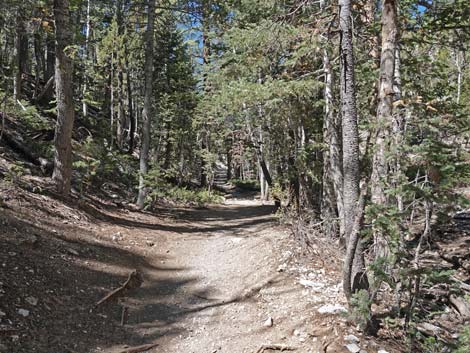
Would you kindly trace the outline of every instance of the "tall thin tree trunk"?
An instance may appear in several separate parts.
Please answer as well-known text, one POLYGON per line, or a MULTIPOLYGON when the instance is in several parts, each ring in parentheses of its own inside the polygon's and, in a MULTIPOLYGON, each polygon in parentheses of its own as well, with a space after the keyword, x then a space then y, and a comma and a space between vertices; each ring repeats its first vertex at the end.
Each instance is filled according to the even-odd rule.
POLYGON ((145 83, 144 106, 142 116, 142 144, 140 154, 140 165, 139 188, 137 201, 137 205, 141 210, 144 206, 144 202, 147 194, 145 186, 145 177, 148 172, 148 162, 150 146, 150 135, 152 112, 153 84, 153 69, 154 47, 154 30, 155 12, 156 0, 148 0, 148 18, 147 27, 145 35, 145 66, 144 70, 145 74, 145 83))
POLYGON ((71 142, 74 119, 73 88, 72 77, 73 67, 72 60, 66 51, 69 46, 73 44, 72 39, 72 31, 70 27, 69 0, 54 0, 55 34, 56 32, 56 74, 57 120, 54 145, 55 149, 53 179, 56 184, 58 192, 66 196, 70 192, 72 168, 72 146, 71 142))
POLYGON ((21 6, 18 8, 18 12, 16 20, 16 41, 15 45, 16 55, 16 73, 14 79, 14 93, 13 95, 15 102, 22 97, 22 86, 23 74, 27 73, 28 49, 28 38, 26 32, 26 27, 25 22, 23 17, 24 15, 24 10, 21 6))
MULTIPOLYGON (((384 0, 382 10, 382 46, 380 66, 377 117, 376 122, 378 131, 373 160, 373 169, 371 179, 371 201, 380 207, 384 207, 387 203, 384 186, 388 177, 388 164, 386 158, 386 151, 388 148, 393 121, 394 80, 395 74, 396 49, 397 27, 397 15, 396 0, 384 0)), ((383 257, 388 255, 388 246, 384 235, 379 232, 375 232, 374 236, 376 256, 383 257)))
POLYGON ((82 93, 82 113, 84 118, 86 118, 88 114, 88 108, 86 98, 88 87, 88 75, 87 71, 89 58, 90 49, 89 48, 90 44, 91 22, 91 0, 87 0, 86 24, 85 35, 85 57, 84 68, 85 66, 84 75, 84 83, 82 93))
POLYGON ((112 148, 114 145, 114 139, 115 135, 114 126, 115 108, 114 110, 115 97, 114 78, 115 74, 114 63, 114 57, 115 55, 114 50, 111 54, 110 63, 110 99, 109 103, 110 123, 111 128, 110 131, 110 147, 112 148))
POLYGON ((125 61, 127 81, 127 87, 128 109, 129 131, 129 147, 128 152, 133 154, 134 147, 134 143, 136 128, 136 120, 134 116, 134 109, 132 90, 131 76, 131 72, 128 59, 128 52, 127 45, 125 42, 125 61))
POLYGON ((339 14, 340 26, 340 53, 341 75, 340 79, 341 101, 342 125, 343 167, 343 194, 345 238, 349 249, 353 245, 352 251, 353 256, 345 259, 344 269, 351 268, 350 272, 344 271, 345 275, 349 274, 351 278, 343 278, 344 291, 350 300, 350 294, 360 289, 368 289, 368 283, 365 268, 363 249, 361 241, 350 237, 359 237, 359 231, 353 232, 358 211, 360 172, 359 165, 359 142, 355 88, 355 66, 353 53, 351 0, 339 0, 340 10, 339 14))
POLYGON ((456 56, 457 76, 457 88, 456 103, 460 105, 462 86, 462 77, 463 73, 462 66, 462 60, 461 56, 463 56, 460 49, 459 49, 457 50, 456 51, 456 56))
POLYGON ((327 50, 324 48, 323 62, 325 77, 325 88, 324 92, 325 100, 325 108, 324 141, 328 144, 329 148, 325 152, 324 157, 324 180, 323 191, 325 202, 325 211, 322 206, 322 212, 325 212, 324 216, 331 218, 337 214, 339 221, 339 236, 344 237, 344 223, 343 200, 343 177, 341 155, 341 124, 339 114, 335 114, 333 107, 333 87, 334 81, 333 72, 327 50))
POLYGON ((55 53, 55 42, 54 38, 52 34, 48 33, 46 39, 46 69, 44 79, 45 83, 46 82, 54 75, 55 69, 56 56, 55 53))
POLYGON ((35 99, 40 91, 40 82, 45 69, 43 52, 42 41, 40 30, 40 28, 36 28, 34 35, 34 45, 35 67, 35 90, 33 95, 33 99, 35 99))
MULTIPOLYGON (((117 94, 118 105, 117 114, 117 128, 116 135, 117 145, 121 148, 123 147, 124 139, 124 135, 126 120, 126 116, 124 110, 124 81, 123 64, 123 60, 121 50, 119 50, 117 56, 117 81, 118 79, 117 94)), ((120 43, 124 34, 123 17, 122 0, 118 0, 116 3, 116 11, 117 33, 120 43)))

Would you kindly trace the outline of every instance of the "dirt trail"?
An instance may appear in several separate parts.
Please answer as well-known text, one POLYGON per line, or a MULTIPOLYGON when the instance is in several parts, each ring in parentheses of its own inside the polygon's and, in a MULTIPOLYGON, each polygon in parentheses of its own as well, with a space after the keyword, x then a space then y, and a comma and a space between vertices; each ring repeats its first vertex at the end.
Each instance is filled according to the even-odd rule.
MULTIPOLYGON (((296 246, 287 230, 279 226, 273 214, 274 208, 246 200, 232 200, 230 204, 201 209, 159 209, 154 213, 133 211, 99 199, 64 202, 50 196, 34 194, 7 186, 3 193, 11 196, 0 211, 0 312, 0 353, 117 353, 129 346, 157 343, 149 352, 182 353, 255 353, 264 345, 279 345, 296 348, 296 352, 348 352, 344 346, 343 335, 350 333, 360 336, 340 315, 320 315, 317 308, 325 304, 344 304, 333 256, 317 256, 321 263, 299 263, 292 254, 296 246), (117 301, 108 301, 98 307, 94 304, 119 285, 135 268, 143 275, 144 281, 141 287, 131 291, 117 301), (128 308, 125 326, 120 324, 123 305, 128 308), (31 305, 31 296, 36 302, 31 305)), ((365 339, 360 346, 367 352, 378 352, 365 339)))
MULTIPOLYGON (((294 313, 284 310, 282 303, 296 291, 301 292, 301 286, 292 286, 292 279, 286 280, 277 269, 279 255, 274 243, 286 237, 285 233, 276 228, 272 207, 249 204, 245 203, 220 206, 205 210, 195 210, 182 215, 183 219, 178 220, 179 229, 172 232, 158 233, 149 241, 162 244, 154 250, 159 270, 147 270, 144 274, 146 281, 142 289, 127 301, 130 307, 128 327, 138 332, 140 336, 153 338, 159 345, 154 352, 254 352, 263 344, 273 343, 297 345, 302 342, 289 342, 295 328, 285 322, 294 313), (264 324, 269 317, 276 317, 272 328, 264 324)), ((153 254, 149 253, 147 258, 151 259, 153 254)))

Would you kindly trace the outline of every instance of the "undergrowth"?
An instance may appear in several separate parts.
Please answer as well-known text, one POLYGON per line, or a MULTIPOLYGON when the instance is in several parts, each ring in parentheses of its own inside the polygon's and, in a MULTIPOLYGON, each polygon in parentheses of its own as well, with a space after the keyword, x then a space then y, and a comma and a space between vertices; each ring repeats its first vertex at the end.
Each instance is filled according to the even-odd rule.
POLYGON ((216 191, 199 190, 199 189, 194 190, 169 184, 163 184, 155 188, 150 194, 148 198, 148 204, 151 206, 155 204, 167 203, 179 205, 192 206, 196 206, 201 207, 210 204, 215 204, 223 202, 223 197, 216 191))

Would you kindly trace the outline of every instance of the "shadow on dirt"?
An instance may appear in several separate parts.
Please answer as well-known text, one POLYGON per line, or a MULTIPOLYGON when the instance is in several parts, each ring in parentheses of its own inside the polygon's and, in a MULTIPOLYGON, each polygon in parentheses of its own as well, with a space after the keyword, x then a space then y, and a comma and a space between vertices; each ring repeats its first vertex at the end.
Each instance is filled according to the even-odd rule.
MULTIPOLYGON (((120 286, 125 280, 130 270, 137 269, 143 273, 153 271, 164 274, 163 279, 152 279, 152 286, 168 290, 159 292, 160 297, 170 297, 187 281, 174 281, 168 273, 183 270, 178 268, 161 268, 149 263, 142 257, 132 252, 107 244, 100 244, 75 238, 71 227, 69 234, 59 234, 34 225, 34 221, 11 210, 2 209, 0 215, 1 228, 0 233, 0 309, 4 314, 0 322, 0 343, 6 351, 11 353, 22 352, 89 352, 98 347, 109 347, 126 344, 132 345, 145 343, 158 337, 144 337, 127 327, 120 326, 121 308, 120 303, 108 302, 94 309, 95 303, 111 290, 120 286)), ((179 333, 173 329, 161 331, 158 335, 171 335, 179 333)))
POLYGON ((28 352, 49 353, 62 352, 85 353, 143 344, 180 334, 178 323, 189 315, 212 308, 250 299, 256 293, 248 289, 231 298, 223 300, 213 298, 216 291, 212 288, 202 285, 197 277, 179 277, 174 274, 184 272, 185 268, 173 268, 159 264, 172 260, 168 255, 156 254, 149 260, 132 247, 126 248, 102 239, 100 234, 89 226, 104 223, 123 226, 132 229, 144 229, 209 236, 208 232, 220 232, 229 231, 234 234, 241 234, 254 225, 269 227, 273 222, 272 207, 243 206, 232 208, 218 207, 216 212, 209 210, 186 210, 178 215, 185 218, 178 221, 177 225, 162 223, 152 215, 139 213, 139 217, 132 219, 133 213, 96 201, 91 204, 23 192, 19 192, 12 197, 13 202, 0 209, 0 311, 5 314, 0 317, 0 349, 13 353, 28 352), (142 287, 130 292, 127 300, 109 301, 95 308, 97 301, 124 282, 128 274, 136 268, 145 278, 142 287), (122 305, 129 308, 129 316, 126 325, 121 325, 122 305), (192 224, 191 219, 202 223, 192 224), (211 221, 219 224, 210 225, 211 221))
MULTIPOLYGON (((198 234, 207 237, 209 233, 223 232, 241 230, 236 233, 242 233, 243 230, 258 225, 272 225, 275 220, 274 213, 276 209, 274 206, 233 206, 229 208, 221 206, 215 206, 211 209, 196 209, 180 211, 175 217, 174 213, 171 217, 177 220, 177 224, 168 222, 164 223, 155 223, 155 218, 148 222, 143 222, 139 220, 131 219, 132 212, 128 211, 124 213, 112 206, 106 205, 95 200, 89 203, 78 203, 75 201, 69 201, 70 207, 77 207, 91 217, 105 222, 130 228, 139 228, 184 234, 198 234), (210 225, 212 221, 220 224, 210 225), (113 209, 118 211, 111 213, 113 209), (197 221, 197 223, 191 223, 191 221, 197 221)), ((146 213, 150 218, 156 215, 150 213, 146 213)), ((163 217, 169 214, 164 212, 163 217)), ((163 216, 158 213, 156 216, 163 216)))

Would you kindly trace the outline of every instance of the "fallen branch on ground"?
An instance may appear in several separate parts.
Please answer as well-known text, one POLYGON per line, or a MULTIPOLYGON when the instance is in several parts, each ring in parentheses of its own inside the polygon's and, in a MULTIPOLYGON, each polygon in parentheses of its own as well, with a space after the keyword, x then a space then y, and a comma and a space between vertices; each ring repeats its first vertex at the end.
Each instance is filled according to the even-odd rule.
POLYGON ((149 350, 152 348, 156 347, 158 344, 148 344, 144 345, 135 347, 128 348, 119 352, 120 353, 135 353, 144 352, 149 350))
POLYGON ((465 299, 461 298, 458 297, 454 295, 450 295, 449 301, 456 309, 463 318, 470 318, 470 303, 468 303, 465 299))
POLYGON ((141 275, 136 271, 138 270, 133 270, 129 275, 126 281, 123 285, 109 293, 95 304, 95 307, 109 300, 122 296, 127 290, 134 289, 140 287, 143 281, 141 275))
POLYGON ((278 350, 282 352, 283 351, 293 351, 298 349, 295 347, 283 345, 263 345, 258 349, 256 353, 262 353, 266 350, 278 350))
POLYGON ((127 320, 128 308, 125 306, 122 307, 121 316, 121 326, 124 326, 125 325, 127 320))

